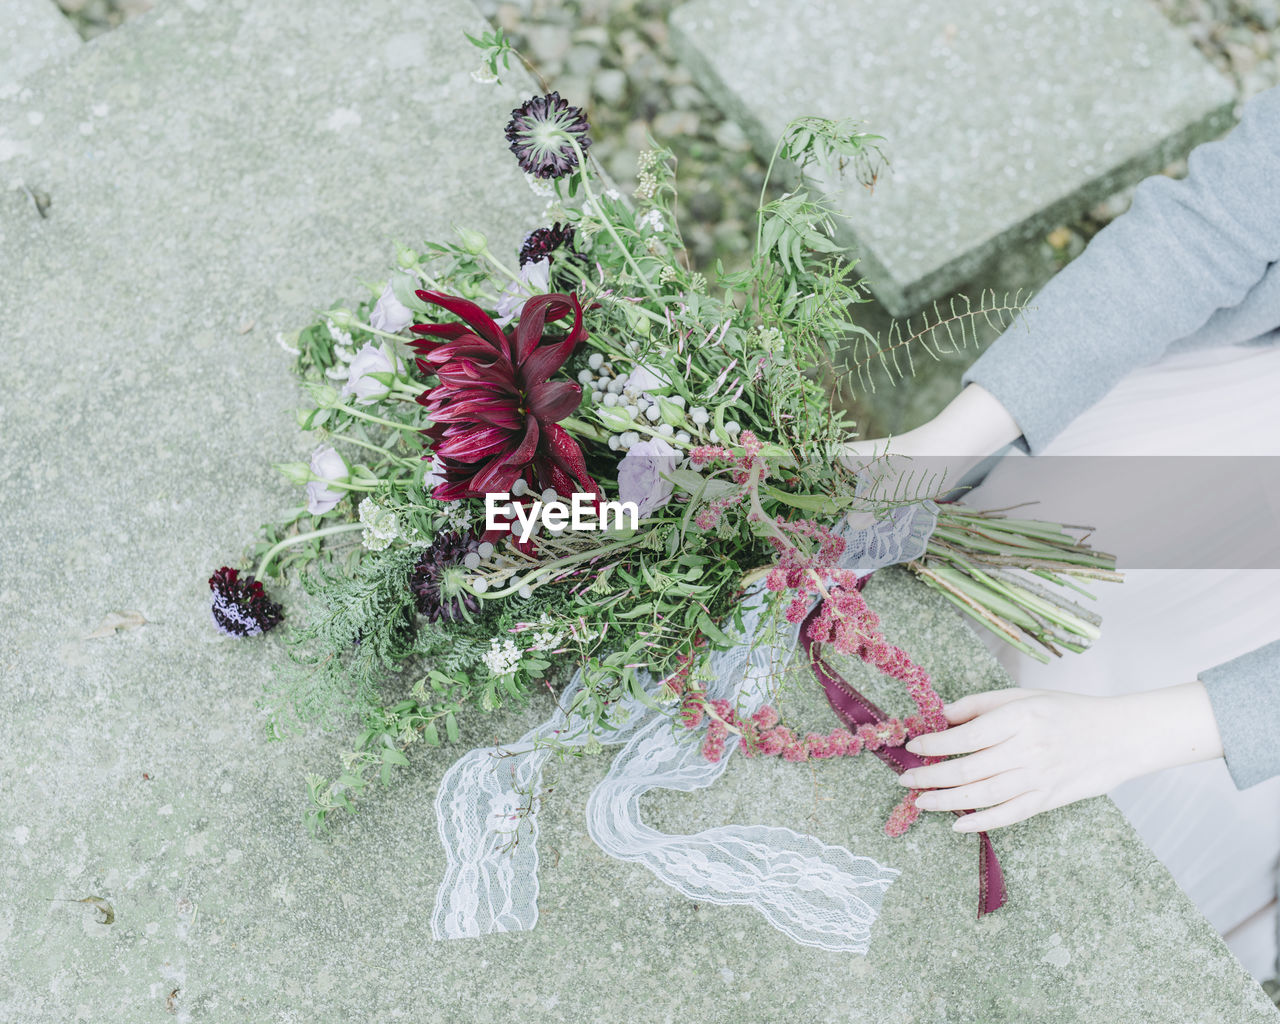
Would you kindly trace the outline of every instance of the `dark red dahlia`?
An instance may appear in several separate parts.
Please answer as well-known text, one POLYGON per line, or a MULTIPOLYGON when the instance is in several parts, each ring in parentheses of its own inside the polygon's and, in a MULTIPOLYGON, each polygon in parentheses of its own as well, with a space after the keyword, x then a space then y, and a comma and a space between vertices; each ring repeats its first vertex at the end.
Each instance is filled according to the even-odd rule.
POLYGON ((446 477, 431 493, 439 501, 509 492, 516 479, 524 479, 536 492, 552 488, 561 495, 598 492, 587 472, 580 447, 558 423, 578 408, 582 388, 575 382, 549 380, 587 335, 578 296, 555 293, 531 297, 525 304, 517 325, 507 334, 474 302, 422 289, 418 298, 448 310, 464 322, 412 326, 419 339, 413 343, 423 373, 436 375, 440 383, 418 397, 435 422, 425 433, 446 477), (573 325, 565 336, 548 340, 542 336, 547 322, 562 319, 572 312, 573 325))
POLYGON ((240 578, 237 570, 226 566, 218 569, 209 580, 212 597, 212 617, 217 628, 226 635, 243 637, 260 635, 278 625, 283 619, 282 607, 267 598, 262 584, 251 575, 240 578))
POLYGON ((478 550, 476 539, 453 532, 438 534, 430 547, 423 552, 410 578, 410 587, 415 596, 418 610, 432 622, 443 620, 453 622, 463 620, 479 610, 479 600, 460 585, 468 574, 464 564, 467 555, 478 550))
POLYGON ((579 160, 571 141, 575 141, 584 155, 591 143, 585 111, 571 105, 555 91, 545 95, 533 97, 514 111, 506 128, 506 137, 523 170, 540 178, 559 178, 576 169, 579 160))

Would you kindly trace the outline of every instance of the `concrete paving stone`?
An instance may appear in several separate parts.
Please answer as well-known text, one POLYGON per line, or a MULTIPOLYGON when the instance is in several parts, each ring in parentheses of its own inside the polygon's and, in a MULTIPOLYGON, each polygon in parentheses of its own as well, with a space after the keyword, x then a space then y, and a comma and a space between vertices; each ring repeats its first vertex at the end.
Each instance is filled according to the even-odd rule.
POLYGON ((5 0, 0 6, 0 96, 10 91, 22 77, 48 62, 67 56, 80 48, 81 40, 70 22, 51 0, 5 0))
POLYGON ((1147 0, 1043 0, 1032 5, 980 0, 958 6, 945 0, 918 0, 907 7, 864 0, 695 0, 672 14, 673 45, 714 100, 740 122, 766 160, 789 119, 805 114, 857 119, 885 138, 890 167, 871 193, 851 176, 819 178, 850 216, 841 237, 861 258, 872 289, 894 316, 907 315, 962 283, 1000 252, 1089 208, 1119 189, 1154 172, 1228 125, 1235 94, 1229 81, 1214 70, 1147 0))

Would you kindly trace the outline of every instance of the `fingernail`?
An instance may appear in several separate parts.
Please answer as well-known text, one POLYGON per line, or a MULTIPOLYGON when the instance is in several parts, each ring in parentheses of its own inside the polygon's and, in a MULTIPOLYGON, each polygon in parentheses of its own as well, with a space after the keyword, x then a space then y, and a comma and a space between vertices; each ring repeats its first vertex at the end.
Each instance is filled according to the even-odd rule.
POLYGON ((920 753, 917 741, 913 739, 903 746, 910 753, 918 754, 920 753))
POLYGON ((973 831, 973 829, 968 825, 964 819, 958 819, 952 826, 953 830, 958 832, 965 833, 973 831))
POLYGON ((900 774, 898 778, 899 783, 909 787, 913 785, 913 779, 910 771, 907 771, 900 774))
POLYGON ((916 806, 923 810, 933 810, 934 808, 933 800, 926 795, 922 795, 916 799, 916 806))

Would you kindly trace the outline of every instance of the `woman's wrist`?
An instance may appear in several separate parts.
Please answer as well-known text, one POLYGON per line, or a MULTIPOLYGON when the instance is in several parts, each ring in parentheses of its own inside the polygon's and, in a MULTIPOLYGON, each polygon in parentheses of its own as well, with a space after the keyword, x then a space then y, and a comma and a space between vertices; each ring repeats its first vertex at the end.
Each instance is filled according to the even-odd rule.
POLYGON ((1021 431, 1013 417, 996 397, 978 384, 970 383, 933 419, 902 436, 910 451, 902 450, 903 455, 971 458, 974 464, 1007 446, 1021 435, 1021 431))
POLYGON ((1127 759, 1132 769, 1131 778, 1168 768, 1223 757, 1223 748, 1212 706, 1202 683, 1198 681, 1116 698, 1122 705, 1118 710, 1129 727, 1127 744, 1130 755, 1127 759))

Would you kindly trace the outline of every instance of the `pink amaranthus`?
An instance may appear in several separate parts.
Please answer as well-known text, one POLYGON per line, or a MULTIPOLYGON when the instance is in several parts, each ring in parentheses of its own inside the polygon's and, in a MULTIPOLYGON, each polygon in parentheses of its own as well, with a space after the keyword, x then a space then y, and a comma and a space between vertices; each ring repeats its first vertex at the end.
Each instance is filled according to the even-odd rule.
MULTIPOLYGON (((811 733, 801 737, 780 723, 778 712, 768 704, 744 718, 725 700, 706 701, 705 694, 691 685, 692 653, 688 654, 666 684, 680 697, 682 723, 691 728, 710 718, 701 753, 711 762, 721 759, 729 732, 739 735, 744 756, 777 756, 796 763, 902 746, 912 737, 948 728, 941 699, 932 686, 929 674, 883 636, 878 618, 865 601, 856 574, 838 566, 845 542, 823 525, 804 519, 791 521, 766 516, 759 502, 759 485, 769 476, 759 440, 749 431, 743 432, 738 453, 717 445, 700 446, 690 456, 699 465, 715 461, 729 465, 731 478, 743 488, 703 509, 696 521, 702 529, 712 529, 726 510, 745 501, 750 505, 748 519, 762 526, 779 559, 766 578, 766 588, 777 593, 792 593, 785 615, 790 623, 804 622, 815 597, 822 605, 806 627, 810 640, 831 644, 837 652, 856 657, 904 684, 917 708, 917 714, 858 727, 854 732, 840 727, 826 735, 811 733)), ((912 789, 892 812, 885 827, 888 835, 901 836, 920 815, 916 800, 920 792, 912 789)))

